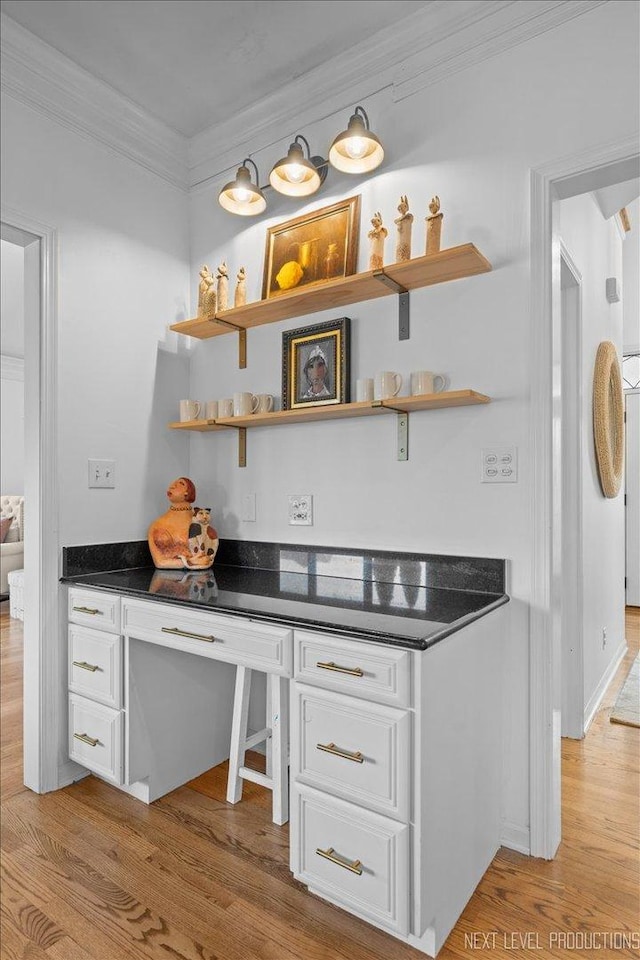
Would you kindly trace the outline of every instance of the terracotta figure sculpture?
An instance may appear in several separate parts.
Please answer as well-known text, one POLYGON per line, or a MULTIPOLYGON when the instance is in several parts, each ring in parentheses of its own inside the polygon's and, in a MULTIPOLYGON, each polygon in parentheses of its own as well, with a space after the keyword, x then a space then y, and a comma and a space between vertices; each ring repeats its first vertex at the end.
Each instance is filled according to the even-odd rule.
POLYGON ((171 483, 167 491, 170 506, 168 510, 151 524, 148 531, 148 542, 154 565, 160 569, 205 569, 211 567, 214 561, 219 542, 216 530, 209 525, 210 512, 208 508, 192 507, 196 497, 195 486, 191 480, 185 477, 179 477, 171 483))
POLYGON ((197 313, 198 317, 203 317, 215 314, 215 279, 211 273, 207 265, 204 265, 199 273, 200 279, 198 290, 198 309, 197 313))
POLYGON ((434 254, 440 251, 442 223, 443 215, 440 211, 440 201, 438 196, 434 196, 429 204, 430 215, 426 217, 426 255, 434 254))
POLYGON ((388 232, 382 224, 381 212, 376 212, 371 220, 372 230, 367 234, 370 241, 370 248, 369 269, 373 270, 381 268, 384 262, 384 242, 388 232))
POLYGON ((399 217, 394 220, 397 230, 395 257, 396 262, 406 261, 411 259, 411 244, 412 224, 414 219, 413 215, 409 212, 409 203, 406 195, 401 197, 398 207, 399 217))
POLYGON ((241 267, 237 275, 237 279, 234 298, 234 307, 242 306, 246 304, 246 275, 245 268, 241 267))
POLYGON ((225 261, 223 261, 218 268, 217 275, 217 305, 219 312, 228 309, 228 295, 229 289, 228 268, 225 261))

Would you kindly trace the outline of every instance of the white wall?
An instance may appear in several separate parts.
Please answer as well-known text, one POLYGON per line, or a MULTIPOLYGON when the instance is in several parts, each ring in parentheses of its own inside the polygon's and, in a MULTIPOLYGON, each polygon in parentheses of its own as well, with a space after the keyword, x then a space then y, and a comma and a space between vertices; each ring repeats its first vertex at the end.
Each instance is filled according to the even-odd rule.
POLYGON ((587 717, 603 677, 624 641, 625 561, 624 499, 622 495, 612 499, 604 498, 600 487, 595 456, 592 421, 593 370, 598 345, 604 340, 611 340, 622 353, 622 303, 609 304, 606 299, 606 277, 622 276, 622 242, 614 219, 605 220, 590 193, 562 201, 559 205, 559 228, 562 239, 582 277, 581 306, 582 465, 581 469, 582 489, 583 595, 582 628, 584 663, 584 705, 587 717), (603 629, 608 636, 603 646, 603 629))
POLYGON ((187 206, 184 194, 141 167, 6 96, 2 100, 2 196, 6 206, 58 229, 59 277, 59 401, 60 543, 66 544, 137 539, 146 535, 147 524, 164 508, 167 482, 189 470, 188 441, 166 430, 166 422, 174 417, 174 399, 187 394, 188 348, 166 333, 167 324, 188 315, 188 247, 187 206), (89 490, 87 486, 87 458, 116 459, 116 490, 89 490))
MULTIPOLYGON (((628 136, 630 118, 638 116, 637 86, 629 81, 637 63, 637 5, 614 1, 493 59, 462 72, 397 104, 388 90, 365 102, 373 127, 386 144, 387 156, 380 173, 362 181, 331 171, 321 194, 305 207, 269 193, 269 216, 250 224, 222 212, 215 199, 227 173, 194 193, 191 200, 192 300, 195 304, 197 268, 226 259, 233 273, 242 263, 249 269, 248 299, 259 298, 266 225, 358 192, 363 196, 359 269, 367 264, 366 234, 372 213, 380 208, 389 227, 401 192, 408 194, 414 216, 414 251, 421 252, 428 199, 438 192, 444 209, 444 247, 472 240, 493 263, 493 274, 417 291, 411 294, 411 340, 397 341, 397 310, 390 298, 249 331, 247 370, 238 371, 236 337, 222 337, 196 345, 192 367, 192 394, 203 400, 225 396, 234 390, 280 393, 281 332, 345 313, 353 319, 352 381, 381 369, 430 369, 447 374, 452 388, 471 387, 490 395, 494 402, 486 407, 452 409, 411 415, 409 462, 396 462, 394 417, 280 427, 249 432, 246 470, 236 467, 236 437, 230 433, 193 435, 190 462, 222 536, 503 557, 509 560, 509 637, 504 664, 506 687, 505 819, 510 834, 528 842, 528 627, 531 562, 529 415, 529 170, 554 158, 628 136), (520 476, 518 484, 480 485, 480 448, 497 441, 518 445, 520 476), (286 495, 295 492, 315 494, 313 528, 290 528, 286 521, 286 495), (239 521, 242 495, 256 491, 258 520, 252 524, 239 521)), ((323 151, 348 118, 344 109, 304 131, 315 152, 323 151)), ((282 144, 254 153, 264 183, 270 166, 296 131, 285 131, 282 144)), ((250 137, 241 154, 253 152, 250 137)))
POLYGON ((0 288, 1 292, 0 371, 0 493, 7 495, 24 494, 24 373, 22 359, 24 350, 24 249, 6 241, 0 241, 0 288))
POLYGON ((623 259, 622 276, 623 298, 623 340, 625 351, 640 350, 640 199, 637 199, 627 207, 631 223, 631 231, 625 235, 623 243, 623 259))

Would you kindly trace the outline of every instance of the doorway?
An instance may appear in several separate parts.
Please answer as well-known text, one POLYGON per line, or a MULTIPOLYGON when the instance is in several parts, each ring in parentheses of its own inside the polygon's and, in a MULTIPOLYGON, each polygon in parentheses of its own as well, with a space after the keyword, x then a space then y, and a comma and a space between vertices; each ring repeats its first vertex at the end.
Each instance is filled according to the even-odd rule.
POLYGON ((533 856, 553 859, 561 839, 560 749, 562 686, 562 601, 567 585, 576 581, 577 573, 563 550, 563 524, 562 449, 563 408, 561 386, 562 335, 560 234, 558 228, 558 201, 634 179, 640 175, 640 155, 636 136, 586 153, 554 162, 531 172, 531 327, 532 387, 531 402, 533 541, 532 594, 530 613, 530 851, 533 856))
POLYGON ((24 265, 24 504, 24 702, 23 715, 24 737, 24 785, 39 793, 57 789, 64 774, 64 760, 59 754, 60 735, 65 721, 62 657, 58 596, 58 570, 57 405, 57 312, 56 308, 57 258, 56 233, 52 228, 14 211, 4 210, 1 228, 1 240, 23 249, 24 265))

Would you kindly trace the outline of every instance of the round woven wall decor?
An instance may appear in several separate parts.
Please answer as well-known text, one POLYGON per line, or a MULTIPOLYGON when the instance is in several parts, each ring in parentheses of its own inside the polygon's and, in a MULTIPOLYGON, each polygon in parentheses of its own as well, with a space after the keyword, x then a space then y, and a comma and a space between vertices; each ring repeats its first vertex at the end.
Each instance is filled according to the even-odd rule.
POLYGON ((615 345, 608 340, 599 344, 595 363, 593 389, 593 422, 596 458, 601 487, 605 498, 615 498, 620 491, 623 474, 624 446, 624 414, 621 372, 615 345))

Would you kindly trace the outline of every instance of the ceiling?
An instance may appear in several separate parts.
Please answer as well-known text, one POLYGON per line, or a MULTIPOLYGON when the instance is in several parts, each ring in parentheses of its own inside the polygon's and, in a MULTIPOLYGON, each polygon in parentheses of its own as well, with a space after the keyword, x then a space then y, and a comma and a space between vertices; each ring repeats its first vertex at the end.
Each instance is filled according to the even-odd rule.
POLYGON ((2 0, 2 12, 178 132, 189 137, 225 120, 255 101, 275 92, 278 88, 429 4, 432 0, 325 0, 195 0, 2 0))

